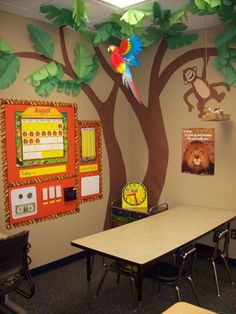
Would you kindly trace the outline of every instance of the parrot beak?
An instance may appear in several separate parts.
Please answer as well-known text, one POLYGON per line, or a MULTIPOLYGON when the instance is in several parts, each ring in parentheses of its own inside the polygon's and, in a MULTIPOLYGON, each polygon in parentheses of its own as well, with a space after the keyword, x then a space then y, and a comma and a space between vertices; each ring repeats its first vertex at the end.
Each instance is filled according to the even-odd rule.
POLYGON ((113 45, 109 45, 107 49, 107 51, 111 53, 112 52, 114 52, 115 48, 115 46, 113 45))

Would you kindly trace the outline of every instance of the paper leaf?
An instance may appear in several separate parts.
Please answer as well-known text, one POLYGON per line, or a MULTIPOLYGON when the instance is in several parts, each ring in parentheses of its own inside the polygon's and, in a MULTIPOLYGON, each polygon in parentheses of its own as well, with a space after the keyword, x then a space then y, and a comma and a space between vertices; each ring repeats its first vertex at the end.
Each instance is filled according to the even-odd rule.
POLYGON ((80 80, 86 83, 90 83, 96 73, 98 68, 98 64, 97 59, 96 57, 92 57, 90 52, 82 45, 77 43, 75 53, 76 55, 75 64, 73 65, 73 69, 76 74, 80 80))
POLYGON ((57 91, 59 92, 63 92, 67 94, 71 94, 75 96, 77 96, 79 93, 81 89, 81 81, 79 80, 65 80, 61 81, 58 81, 57 87, 57 91))
POLYGON ((0 52, 11 53, 12 53, 12 49, 1 37, 0 39, 0 52))
MULTIPOLYGON (((40 12, 46 14, 45 17, 47 19, 51 21, 53 25, 60 26, 66 25, 77 30, 78 30, 78 28, 73 18, 73 13, 71 10, 63 8, 57 8, 56 6, 50 5, 41 5, 40 8, 40 12)), ((82 22, 80 26, 84 26, 82 22)))
POLYGON ((182 47, 186 45, 190 44, 196 40, 197 40, 198 36, 197 34, 191 34, 183 35, 181 34, 178 36, 168 38, 168 47, 172 49, 174 49, 182 47))
POLYGON ((94 45, 98 44, 105 41, 109 39, 111 33, 112 27, 112 23, 108 22, 110 23, 104 23, 100 25, 95 26, 97 29, 98 27, 98 32, 93 42, 94 45))
POLYGON ((56 77, 61 79, 63 77, 64 73, 61 66, 60 65, 55 63, 56 62, 52 62, 46 65, 45 65, 38 70, 36 71, 32 74, 25 78, 25 81, 35 87, 40 86, 42 81, 47 79, 49 78, 56 77))
POLYGON ((176 23, 171 26, 170 27, 168 31, 168 34, 173 36, 182 32, 186 30, 187 28, 187 26, 185 24, 181 23, 176 23))
POLYGON ((81 79, 87 75, 91 70, 92 65, 93 63, 91 55, 89 51, 83 45, 79 44, 76 45, 75 54, 76 55, 75 64, 73 65, 73 69, 79 78, 81 79))
POLYGON ((18 58, 13 54, 6 53, 2 52, 0 52, 0 88, 3 89, 8 87, 15 81, 20 68, 20 64, 18 58))
POLYGON ((205 2, 209 4, 211 8, 213 8, 217 6, 220 6, 222 2, 222 0, 205 0, 205 2))
POLYGON ((151 15, 152 15, 152 11, 148 10, 143 10, 133 9, 129 9, 131 10, 127 10, 123 16, 121 18, 121 22, 122 20, 131 25, 135 25, 140 23, 147 17, 151 15))
POLYGON ((191 11, 192 7, 192 5, 190 4, 188 4, 184 6, 180 9, 172 13, 171 16, 170 20, 171 24, 173 24, 183 20, 183 19, 187 17, 187 13, 191 11))
MULTIPOLYGON (((146 31, 146 36, 144 36, 146 40, 151 42, 157 44, 159 43, 162 37, 162 33, 157 27, 153 26, 151 27, 149 27, 146 31)), ((142 37, 142 41, 143 43, 143 39, 142 37)))
POLYGON ((97 72, 99 67, 98 60, 97 56, 94 56, 93 59, 93 63, 91 69, 91 70, 87 75, 83 77, 82 81, 87 84, 90 84, 95 76, 97 72))
POLYGON ((39 87, 38 85, 35 90, 38 95, 43 96, 50 94, 55 88, 57 85, 58 80, 57 77, 50 77, 46 79, 45 78, 42 82, 41 80, 39 87))
POLYGON ((234 27, 230 27, 224 31, 224 33, 219 34, 215 39, 215 44, 218 50, 221 46, 225 46, 226 45, 233 40, 235 40, 236 38, 236 28, 234 27))
POLYGON ((73 9, 73 15, 72 15, 75 22, 78 27, 80 26, 83 20, 88 21, 88 17, 87 17, 85 5, 83 0, 74 0, 73 9))
POLYGON ((47 32, 45 32, 43 28, 34 25, 28 24, 27 27, 36 50, 45 56, 50 59, 52 59, 54 54, 54 44, 50 36, 47 32))

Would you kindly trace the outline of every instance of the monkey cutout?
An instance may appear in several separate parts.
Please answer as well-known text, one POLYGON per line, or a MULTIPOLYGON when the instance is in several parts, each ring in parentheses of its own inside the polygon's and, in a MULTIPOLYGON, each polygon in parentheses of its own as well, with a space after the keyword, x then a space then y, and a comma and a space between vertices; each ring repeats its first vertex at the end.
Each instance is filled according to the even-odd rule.
POLYGON ((184 95, 184 99, 190 113, 195 107, 189 102, 188 98, 192 93, 197 99, 197 108, 199 112, 198 117, 201 118, 206 102, 211 99, 215 99, 219 104, 223 100, 225 96, 225 92, 218 93, 214 87, 221 86, 225 87, 230 92, 230 87, 226 82, 221 82, 213 83, 209 84, 206 79, 206 62, 204 62, 203 70, 201 76, 197 75, 197 66, 191 67, 186 68, 188 69, 183 70, 183 77, 185 85, 190 83, 191 87, 184 95))

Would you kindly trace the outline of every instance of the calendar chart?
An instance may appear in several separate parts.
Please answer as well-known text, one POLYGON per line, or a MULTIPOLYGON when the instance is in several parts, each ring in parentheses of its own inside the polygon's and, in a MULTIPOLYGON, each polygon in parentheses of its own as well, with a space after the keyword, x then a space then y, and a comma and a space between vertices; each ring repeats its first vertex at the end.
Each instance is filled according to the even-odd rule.
POLYGON ((22 118, 21 124, 22 126, 22 142, 23 160, 42 159, 61 157, 65 156, 64 155, 63 124, 63 119, 28 119, 22 118))

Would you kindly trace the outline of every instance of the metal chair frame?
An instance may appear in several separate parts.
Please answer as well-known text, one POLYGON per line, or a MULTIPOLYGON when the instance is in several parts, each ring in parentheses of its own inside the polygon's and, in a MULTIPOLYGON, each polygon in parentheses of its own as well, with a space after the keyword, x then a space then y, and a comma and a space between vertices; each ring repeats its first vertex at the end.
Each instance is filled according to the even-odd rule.
POLYGON ((199 301, 196 292, 192 277, 194 270, 196 258, 196 249, 192 243, 182 247, 178 249, 176 256, 176 263, 172 264, 165 262, 158 262, 144 273, 144 277, 147 278, 157 284, 158 290, 158 294, 160 294, 161 286, 163 284, 170 286, 174 286, 177 296, 179 302, 181 301, 180 290, 180 283, 183 279, 187 279, 191 286, 194 295, 198 305, 199 305, 199 301), (170 267, 172 268, 172 273, 170 274, 163 272, 170 267))
POLYGON ((24 231, 15 235, 0 239, 0 301, 1 305, 5 307, 14 313, 26 313, 26 311, 22 309, 8 299, 8 293, 14 290, 19 294, 25 298, 30 298, 34 295, 35 291, 35 287, 32 281, 31 275, 29 269, 29 264, 32 262, 28 254, 29 253, 30 245, 28 242, 29 231, 24 231), (21 285, 23 282, 27 282, 27 288, 22 289, 21 285))
MULTIPOLYGON (((233 286, 234 283, 231 276, 229 267, 228 262, 228 254, 229 234, 229 229, 230 231, 229 225, 223 225, 215 229, 213 236, 213 242, 215 242, 215 245, 213 249, 213 253, 212 255, 207 257, 208 259, 211 263, 213 269, 214 279, 215 280, 217 296, 220 297, 220 290, 216 264, 215 262, 218 257, 222 258, 225 269, 226 272, 230 282, 233 286)), ((208 250, 212 252, 212 248, 208 246, 207 245, 208 250)), ((200 254, 200 249, 198 248, 199 256, 200 254)))

